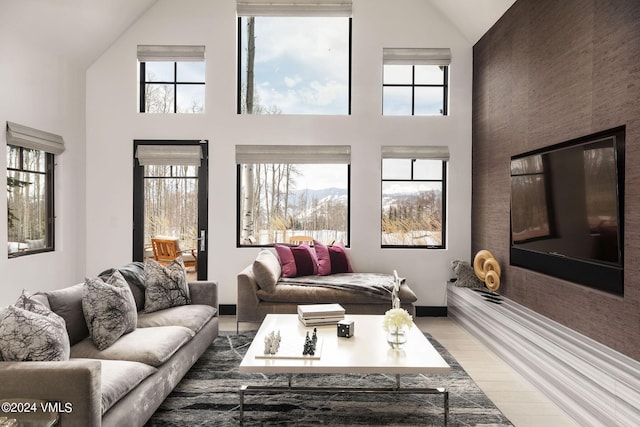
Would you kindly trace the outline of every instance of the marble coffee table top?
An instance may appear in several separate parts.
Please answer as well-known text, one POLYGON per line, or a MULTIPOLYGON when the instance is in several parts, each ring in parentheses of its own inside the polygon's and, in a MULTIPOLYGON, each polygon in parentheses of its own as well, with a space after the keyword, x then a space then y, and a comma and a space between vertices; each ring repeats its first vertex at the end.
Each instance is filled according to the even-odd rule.
POLYGON ((323 373, 327 374, 339 373, 425 374, 445 373, 449 371, 449 366, 414 323, 407 333, 408 341, 402 349, 394 350, 387 344, 382 315, 345 315, 345 319, 354 320, 354 336, 350 338, 338 337, 336 325, 316 326, 318 339, 318 353, 315 358, 287 357, 298 349, 302 353, 307 332, 312 335, 314 327, 305 327, 298 319, 297 314, 269 314, 265 318, 239 367, 240 373, 323 373), (264 357, 264 338, 272 331, 280 331, 282 357, 264 357))

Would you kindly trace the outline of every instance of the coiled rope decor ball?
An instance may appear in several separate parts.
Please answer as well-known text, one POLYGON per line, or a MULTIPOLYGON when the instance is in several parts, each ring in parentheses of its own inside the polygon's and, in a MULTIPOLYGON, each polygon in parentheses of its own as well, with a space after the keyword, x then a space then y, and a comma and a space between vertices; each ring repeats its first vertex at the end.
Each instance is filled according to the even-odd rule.
POLYGON ((481 250, 475 255, 474 262, 474 272, 479 279, 484 282, 488 289, 492 291, 497 291, 500 286, 500 280, 501 270, 498 262, 488 250, 481 250))

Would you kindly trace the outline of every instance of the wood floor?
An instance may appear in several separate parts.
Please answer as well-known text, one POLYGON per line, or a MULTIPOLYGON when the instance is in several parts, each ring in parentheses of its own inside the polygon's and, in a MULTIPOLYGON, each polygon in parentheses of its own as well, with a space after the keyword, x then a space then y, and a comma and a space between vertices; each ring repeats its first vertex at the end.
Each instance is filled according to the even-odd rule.
MULTIPOLYGON (((565 427, 577 427, 578 425, 553 403, 506 364, 490 350, 452 319, 445 317, 417 317, 415 323, 424 332, 428 332, 448 349, 478 385, 516 427, 537 427, 542 426, 565 427)), ((236 332, 235 316, 221 316, 220 331, 236 332)), ((259 325, 244 323, 240 325, 240 330, 256 330, 259 325)))

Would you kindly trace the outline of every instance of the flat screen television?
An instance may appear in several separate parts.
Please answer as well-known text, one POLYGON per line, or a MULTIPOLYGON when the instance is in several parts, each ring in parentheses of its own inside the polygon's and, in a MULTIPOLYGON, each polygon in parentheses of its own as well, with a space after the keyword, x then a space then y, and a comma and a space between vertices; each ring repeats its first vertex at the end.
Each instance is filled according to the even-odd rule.
POLYGON ((511 177, 511 236, 510 259, 511 264, 612 293, 622 295, 624 291, 623 268, 624 226, 624 178, 625 128, 621 127, 512 157, 510 165, 511 177))

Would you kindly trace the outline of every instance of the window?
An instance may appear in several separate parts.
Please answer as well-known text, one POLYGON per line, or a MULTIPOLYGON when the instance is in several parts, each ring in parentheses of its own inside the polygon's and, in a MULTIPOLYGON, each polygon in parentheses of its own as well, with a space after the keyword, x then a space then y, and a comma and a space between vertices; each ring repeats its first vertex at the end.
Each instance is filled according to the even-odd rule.
POLYGON ((524 242, 534 239, 550 236, 551 230, 549 219, 549 207, 547 203, 548 198, 545 180, 545 168, 542 154, 528 157, 511 160, 511 183, 512 189, 511 193, 513 198, 511 206, 512 212, 512 237, 515 242, 524 242))
POLYGON ((381 247, 421 248, 445 248, 446 190, 446 168, 449 150, 445 147, 402 147, 394 146, 382 148, 382 202, 381 247))
POLYGON ((349 244, 349 212, 350 146, 271 146, 239 145, 235 147, 238 178, 238 217, 237 246, 265 246, 277 243, 289 243, 289 238, 295 235, 305 235, 327 244, 337 241, 349 244))
POLYGON ((351 1, 329 3, 318 1, 313 4, 299 0, 289 0, 290 4, 273 4, 254 0, 238 2, 238 114, 291 114, 350 115, 351 1))
POLYGON ((174 240, 186 267, 189 280, 207 280, 208 192, 208 140, 134 140, 133 188, 133 261, 143 261, 154 256, 153 239, 174 240))
POLYGON ((437 116, 448 115, 448 65, 450 61, 450 54, 449 49, 383 49, 383 115, 400 115, 405 116, 414 115, 437 116))
POLYGON ((53 194, 54 172, 54 154, 63 153, 64 147, 62 137, 43 132, 13 123, 7 121, 7 212, 8 234, 8 254, 9 258, 54 250, 54 198, 53 194))
POLYGON ((151 244, 151 237, 164 236, 178 237, 184 249, 197 247, 198 227, 198 194, 199 168, 203 157, 201 145, 179 145, 165 144, 161 145, 141 144, 136 147, 136 157, 143 168, 144 214, 144 244, 151 244))
POLYGON ((205 100, 205 77, 204 46, 159 46, 139 45, 138 50, 138 59, 140 67, 140 112, 153 113, 203 113, 205 100))

